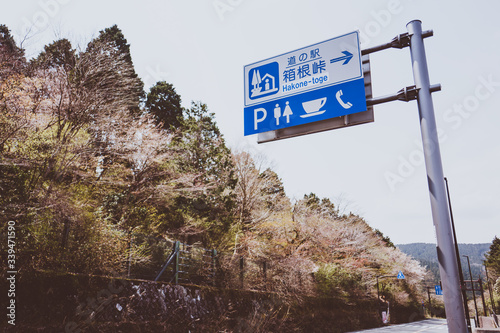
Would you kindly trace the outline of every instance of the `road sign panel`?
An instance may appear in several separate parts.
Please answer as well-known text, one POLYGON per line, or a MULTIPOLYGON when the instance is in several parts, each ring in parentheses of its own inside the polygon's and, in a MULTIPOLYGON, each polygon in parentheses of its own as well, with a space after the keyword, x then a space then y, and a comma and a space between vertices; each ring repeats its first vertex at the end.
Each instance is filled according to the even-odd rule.
POLYGON ((442 289, 440 285, 435 285, 435 294, 438 295, 443 295, 442 289))
POLYGON ((405 277, 402 271, 399 271, 397 277, 397 279, 405 279, 405 277))
POLYGON ((374 122, 374 116, 373 107, 368 105, 368 100, 372 98, 371 77, 369 56, 366 55, 362 57, 365 89, 365 94, 367 101, 367 111, 360 112, 314 122, 270 131, 266 132, 258 133, 257 143, 262 143, 290 138, 303 135, 316 133, 325 131, 374 122))
POLYGON ((365 111, 366 107, 365 88, 358 32, 354 32, 249 65, 244 68, 245 91, 244 128, 245 135, 260 133, 296 126, 365 111))

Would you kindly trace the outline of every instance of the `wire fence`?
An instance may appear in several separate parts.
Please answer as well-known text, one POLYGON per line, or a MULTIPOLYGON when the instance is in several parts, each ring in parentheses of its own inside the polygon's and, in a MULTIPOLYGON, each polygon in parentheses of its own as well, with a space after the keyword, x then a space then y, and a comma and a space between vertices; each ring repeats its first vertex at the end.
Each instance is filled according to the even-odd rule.
POLYGON ((183 283, 204 284, 215 284, 216 272, 217 251, 189 245, 176 241, 173 245, 172 250, 166 262, 156 277, 155 281, 171 279, 167 282, 183 283))
POLYGON ((215 283, 217 250, 212 249, 206 249, 200 246, 190 245, 177 241, 173 241, 161 238, 156 238, 143 235, 135 235, 130 244, 127 277, 140 279, 160 281, 175 283, 187 283, 207 285, 215 283), (142 260, 146 255, 149 260, 142 260))
POLYGON ((187 283, 201 285, 207 285, 235 289, 246 289, 287 293, 308 293, 313 287, 314 277, 310 270, 302 269, 296 263, 283 260, 270 261, 256 258, 249 258, 232 254, 221 253, 214 249, 207 249, 197 245, 190 245, 177 241, 173 241, 138 235, 131 242, 127 276, 131 278, 160 281, 172 283, 187 283), (134 255, 142 249, 147 249, 150 259, 147 261, 136 259, 141 256, 134 255), (134 247, 139 249, 134 252, 134 247))
POLYGON ((290 262, 276 260, 272 262, 265 260, 248 258, 241 256, 220 255, 218 259, 220 264, 221 286, 228 288, 241 289, 246 289, 284 293, 303 294, 308 293, 313 286, 314 277, 310 272, 296 267, 290 262))

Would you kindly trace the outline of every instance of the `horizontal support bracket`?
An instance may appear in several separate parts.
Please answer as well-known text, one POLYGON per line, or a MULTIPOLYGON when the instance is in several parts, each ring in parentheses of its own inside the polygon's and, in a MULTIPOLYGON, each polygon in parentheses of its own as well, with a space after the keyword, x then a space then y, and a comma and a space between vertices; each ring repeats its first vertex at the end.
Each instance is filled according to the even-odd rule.
MULTIPOLYGON (((410 86, 401 89, 395 94, 378 97, 373 98, 369 98, 366 100, 367 106, 371 106, 397 100, 402 101, 408 102, 411 100, 417 99, 418 90, 420 90, 415 86, 410 86)), ((430 85, 430 92, 436 92, 441 90, 441 84, 430 85)))
MULTIPOLYGON (((410 45, 410 35, 406 32, 395 37, 389 42, 384 44, 361 50, 361 55, 365 55, 386 49, 391 48, 396 48, 401 49, 410 45)), ((433 30, 429 30, 422 32, 422 38, 425 38, 433 36, 433 30)))

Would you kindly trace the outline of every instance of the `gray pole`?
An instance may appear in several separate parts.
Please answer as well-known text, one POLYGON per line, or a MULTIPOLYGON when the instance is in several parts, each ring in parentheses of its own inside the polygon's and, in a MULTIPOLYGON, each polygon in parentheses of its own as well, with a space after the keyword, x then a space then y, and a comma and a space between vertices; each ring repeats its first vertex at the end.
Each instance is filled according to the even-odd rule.
POLYGON ((485 301, 484 292, 483 283, 481 278, 479 275, 478 280, 478 282, 480 290, 483 306, 483 312, 484 316, 488 316, 486 303, 485 301))
POLYGON ((452 208, 450 195, 449 190, 448 181, 446 177, 443 179, 445 180, 447 196, 449 205, 450 216, 451 222, 456 254, 457 258, 457 265, 459 273, 460 284, 462 293, 466 318, 467 326, 469 331, 472 331, 471 325, 466 290, 466 286, 464 281, 463 272, 461 264, 459 249, 457 240, 452 208))
POLYGON ((477 329, 478 325, 478 311, 475 293, 475 287, 474 282, 472 276, 470 264, 469 256, 465 255, 462 255, 467 258, 469 273, 471 285, 473 296, 474 305, 475 309, 475 326, 477 329))
POLYGON ((430 290, 428 290, 432 288, 430 287, 426 287, 428 295, 429 304, 430 314, 431 318, 433 315, 433 311, 431 301, 430 290))
POLYGON ((486 262, 483 262, 485 269, 485 271, 487 282, 490 298, 490 299, 492 306, 493 314, 496 314, 496 310, 495 301, 493 295, 493 293, 490 280, 488 274, 487 267, 485 263, 486 262))
POLYGON ((450 217, 447 202, 440 151, 433 105, 430 89, 430 83, 422 33, 421 21, 415 20, 407 23, 407 29, 410 36, 410 50, 415 84, 418 91, 417 101, 419 110, 421 130, 430 197, 432 214, 437 238, 437 251, 441 278, 443 286, 443 294, 449 333, 467 333, 467 328, 458 272, 457 261, 454 245, 450 217))

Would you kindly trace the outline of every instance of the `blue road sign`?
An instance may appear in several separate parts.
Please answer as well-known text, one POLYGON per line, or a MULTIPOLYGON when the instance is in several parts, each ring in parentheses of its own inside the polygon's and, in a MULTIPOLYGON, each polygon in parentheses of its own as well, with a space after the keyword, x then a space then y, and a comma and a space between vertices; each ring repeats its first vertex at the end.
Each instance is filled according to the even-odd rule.
POLYGON ((276 62, 272 62, 265 65, 253 68, 249 73, 248 80, 251 76, 251 83, 249 93, 249 98, 252 100, 259 99, 266 96, 270 95, 274 95, 278 93, 280 88, 279 81, 279 64, 276 62))
POLYGON ((405 279, 405 277, 402 271, 399 271, 397 277, 397 279, 405 279))
POLYGON ((244 134, 249 135, 324 120, 349 114, 361 112, 366 110, 366 100, 358 32, 353 32, 332 39, 249 65, 244 67, 245 95, 244 122, 244 134))
POLYGON ((442 289, 440 285, 435 285, 435 294, 438 295, 443 295, 442 289))

